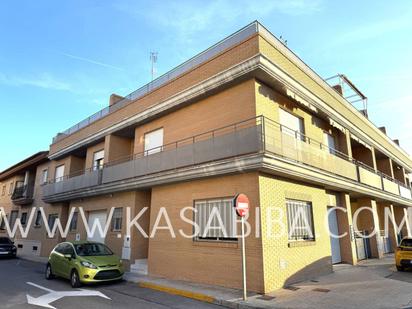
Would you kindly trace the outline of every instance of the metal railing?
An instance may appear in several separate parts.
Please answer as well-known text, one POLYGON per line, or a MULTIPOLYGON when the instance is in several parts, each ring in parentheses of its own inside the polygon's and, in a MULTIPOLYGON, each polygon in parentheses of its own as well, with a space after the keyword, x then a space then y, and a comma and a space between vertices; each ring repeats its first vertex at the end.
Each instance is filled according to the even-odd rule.
POLYGON ((22 199, 23 198, 28 199, 33 197, 34 186, 34 182, 33 184, 25 185, 18 187, 15 188, 11 197, 12 200, 22 199))
POLYGON ((73 190, 118 180, 147 175, 163 171, 209 162, 240 155, 261 151, 263 147, 261 127, 262 117, 255 117, 250 119, 173 142, 132 155, 128 155, 105 163, 102 169, 96 170, 91 168, 74 172, 59 178, 50 180, 44 186, 44 195, 56 194, 57 191, 61 192, 73 190), (87 178, 86 182, 83 178, 87 178))
POLYGON ((67 136, 83 128, 109 114, 123 107, 154 90, 160 87, 173 79, 214 57, 225 50, 239 43, 258 32, 259 25, 256 21, 250 24, 212 46, 204 51, 181 64, 175 68, 129 94, 111 106, 106 107, 89 117, 78 123, 66 130, 57 134, 53 139, 53 143, 55 143, 67 136))
POLYGON ((106 162, 101 170, 86 169, 65 176, 58 181, 52 180, 48 186, 54 185, 55 189, 46 190, 45 195, 50 195, 107 183, 133 178, 195 165, 253 153, 266 152, 314 167, 384 191, 411 199, 411 190, 391 177, 343 153, 301 133, 263 116, 260 116, 202 133, 135 154, 117 158, 116 160, 106 162))

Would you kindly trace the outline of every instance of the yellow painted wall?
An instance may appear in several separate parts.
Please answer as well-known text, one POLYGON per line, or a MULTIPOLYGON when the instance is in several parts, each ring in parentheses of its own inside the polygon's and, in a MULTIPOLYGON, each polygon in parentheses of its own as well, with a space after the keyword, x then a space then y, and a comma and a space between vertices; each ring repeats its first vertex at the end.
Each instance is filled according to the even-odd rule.
POLYGON ((262 36, 259 36, 259 52, 270 59, 275 64, 303 86, 308 89, 326 104, 329 105, 332 109, 337 110, 342 117, 350 121, 355 126, 359 128, 367 135, 385 148, 392 154, 394 158, 398 158, 404 162, 410 168, 412 164, 411 158, 406 153, 396 146, 382 133, 378 129, 374 128, 372 124, 368 123, 364 116, 353 108, 336 92, 332 90, 327 91, 327 90, 305 72, 302 68, 298 66, 280 50, 270 43, 267 39, 262 36))
MULTIPOLYGON (((304 127, 304 134, 314 140, 323 143, 324 136, 324 132, 332 133, 331 127, 328 123, 305 110, 298 104, 291 99, 286 97, 267 86, 257 81, 255 84, 256 98, 256 116, 262 115, 280 124, 279 115, 279 109, 281 108, 303 119, 304 127)), ((276 127, 274 131, 278 131, 280 127, 276 127)))
MULTIPOLYGON (((331 262, 331 252, 330 241, 324 221, 327 211, 328 197, 324 189, 291 182, 264 175, 259 175, 259 187, 261 214, 264 279, 264 288, 265 292, 269 292, 287 285, 300 281, 309 279, 332 271, 331 262), (287 234, 286 198, 312 202, 315 231, 315 241, 295 242, 289 242, 287 234), (270 225, 269 220, 277 218, 276 212, 272 212, 272 216, 268 214, 268 207, 281 207, 284 211, 284 215, 282 221, 286 229, 286 233, 280 237, 270 237, 270 225)), ((272 236, 280 233, 281 229, 280 224, 272 224, 272 236)))

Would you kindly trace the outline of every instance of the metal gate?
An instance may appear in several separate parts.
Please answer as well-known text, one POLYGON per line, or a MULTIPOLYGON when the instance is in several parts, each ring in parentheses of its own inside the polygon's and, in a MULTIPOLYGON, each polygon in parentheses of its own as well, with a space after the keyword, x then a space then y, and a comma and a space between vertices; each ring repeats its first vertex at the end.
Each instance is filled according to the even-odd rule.
POLYGON ((381 240, 380 243, 382 247, 381 250, 384 254, 391 253, 393 252, 392 245, 391 241, 389 236, 385 236, 385 231, 383 230, 380 231, 380 236, 381 240))
POLYGON ((360 235, 364 235, 364 236, 368 235, 367 231, 359 231, 356 233, 354 233, 355 237, 355 243, 356 247, 357 257, 358 260, 362 260, 366 259, 370 257, 370 247, 369 240, 370 239, 361 237, 360 235))

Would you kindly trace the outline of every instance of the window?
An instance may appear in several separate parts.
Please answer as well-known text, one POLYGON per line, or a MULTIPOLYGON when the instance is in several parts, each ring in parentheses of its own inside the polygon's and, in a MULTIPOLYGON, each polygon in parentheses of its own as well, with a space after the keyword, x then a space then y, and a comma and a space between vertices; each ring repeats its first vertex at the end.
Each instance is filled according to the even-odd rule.
POLYGON ((401 242, 400 246, 405 247, 412 247, 412 239, 410 239, 406 238, 407 239, 403 239, 401 242))
POLYGON ((281 131, 286 134, 292 136, 296 138, 303 139, 304 129, 303 119, 296 116, 280 108, 279 111, 279 118, 281 126, 281 131))
POLYGON ((9 224, 11 229, 13 229, 15 222, 18 216, 18 211, 11 211, 9 224))
POLYGON ((57 253, 63 254, 65 245, 64 243, 62 244, 60 244, 55 247, 54 251, 59 252, 57 253))
POLYGON ((328 148, 328 150, 331 154, 335 154, 336 145, 335 144, 335 140, 333 136, 332 135, 325 132, 324 133, 324 146, 325 144, 328 148))
POLYGON ((56 167, 55 172, 55 182, 59 182, 63 180, 65 167, 64 165, 59 165, 61 166, 56 167))
POLYGON ((50 230, 52 230, 52 229, 54 226, 55 222, 58 217, 58 215, 56 214, 50 214, 48 218, 48 225, 50 230))
POLYGON ((78 212, 74 212, 73 215, 72 219, 70 223, 70 231, 74 231, 77 230, 78 214, 78 212))
POLYGON ((72 245, 67 243, 64 243, 62 246, 61 250, 60 248, 61 253, 65 255, 69 255, 73 257, 75 257, 75 254, 74 249, 72 245))
POLYGON ((41 184, 43 184, 47 183, 48 179, 48 169, 44 169, 42 172, 41 177, 41 184))
POLYGON ((41 226, 41 222, 42 218, 41 211, 37 211, 37 213, 35 221, 35 226, 37 227, 41 226))
POLYGON ((109 256, 114 254, 108 247, 103 244, 97 243, 86 243, 82 244, 75 244, 74 247, 77 254, 77 255, 82 256, 88 256, 86 257, 93 256, 109 256))
POLYGON ((23 213, 21 215, 20 221, 22 225, 22 226, 26 226, 27 222, 27 212, 23 213))
POLYGON ((159 152, 162 150, 163 142, 163 128, 150 132, 145 134, 144 139, 144 155, 148 155, 159 152))
POLYGON ((112 219, 112 231, 120 231, 122 228, 122 219, 123 209, 121 208, 115 208, 112 219))
POLYGON ((93 156, 93 170, 99 170, 103 168, 104 162, 104 150, 100 150, 100 151, 95 152, 93 156))
POLYGON ((16 189, 20 188, 24 186, 24 182, 22 181, 16 181, 15 188, 16 189))
POLYGON ((292 200, 287 200, 286 203, 287 209, 288 231, 289 240, 315 240, 314 231, 312 205, 310 202, 292 200))
POLYGON ((236 241, 237 239, 236 212, 233 206, 233 198, 226 198, 224 199, 219 199, 195 201, 195 221, 199 228, 199 235, 195 238, 198 240, 217 240, 236 241), (222 220, 223 226, 219 221, 219 215, 222 220), (224 227, 226 234, 226 236, 222 228, 224 227))
POLYGON ((11 182, 9 186, 9 195, 12 195, 13 191, 13 182, 11 182))
POLYGON ((6 193, 6 185, 3 185, 2 190, 2 195, 3 197, 6 193))

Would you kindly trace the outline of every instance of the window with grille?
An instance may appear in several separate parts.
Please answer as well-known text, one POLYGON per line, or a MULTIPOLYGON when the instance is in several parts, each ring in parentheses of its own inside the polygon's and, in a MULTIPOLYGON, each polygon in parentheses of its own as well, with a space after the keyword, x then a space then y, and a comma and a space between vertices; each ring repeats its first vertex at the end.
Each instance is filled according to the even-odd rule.
POLYGON ((26 226, 27 222, 27 212, 25 212, 21 214, 21 218, 20 219, 22 226, 26 226))
POLYGON ((112 219, 112 231, 120 231, 122 228, 122 219, 123 209, 121 208, 115 208, 112 219))
POLYGON ((287 211, 288 233, 289 240, 315 240, 313 219, 312 204, 309 202, 294 200, 286 200, 287 211))
POLYGON ((70 223, 70 231, 74 231, 77 230, 78 214, 78 212, 74 212, 73 215, 72 219, 70 223))
POLYGON ((9 225, 12 230, 14 226, 19 212, 17 211, 11 211, 9 225))
POLYGON ((57 221, 58 215, 56 214, 50 214, 48 218, 48 225, 50 230, 52 230, 54 226, 56 219, 57 221))
POLYGON ((213 240, 232 241, 236 241, 237 239, 236 212, 233 206, 233 198, 226 198, 224 199, 200 200, 195 202, 195 221, 199 228, 199 233, 195 239, 198 240, 213 240), (219 217, 221 218, 221 222, 219 222, 219 217))
POLYGON ((41 211, 37 211, 37 213, 35 221, 35 226, 37 227, 41 226, 41 219, 42 221, 41 211))

